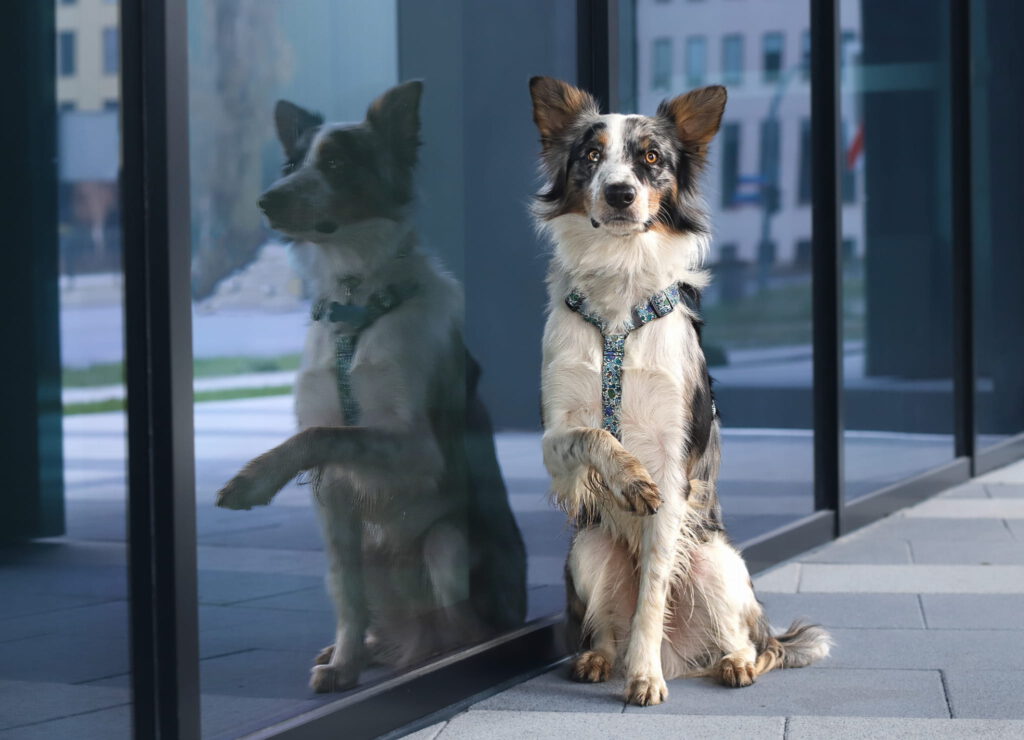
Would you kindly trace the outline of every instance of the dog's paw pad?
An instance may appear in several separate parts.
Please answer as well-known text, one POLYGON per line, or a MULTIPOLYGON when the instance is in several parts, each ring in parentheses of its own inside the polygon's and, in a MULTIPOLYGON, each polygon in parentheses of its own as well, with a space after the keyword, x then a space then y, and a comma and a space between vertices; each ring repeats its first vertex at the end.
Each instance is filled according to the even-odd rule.
POLYGON ((626 701, 631 704, 639 706, 650 706, 663 703, 667 699, 668 693, 667 686, 662 676, 633 676, 629 681, 626 693, 626 701))
POLYGON ((742 659, 730 657, 725 657, 719 665, 720 675, 721 681, 724 685, 735 688, 739 688, 748 686, 755 682, 756 675, 756 671, 754 663, 742 659))
POLYGON ((310 688, 317 693, 327 693, 344 691, 355 686, 358 680, 358 672, 348 670, 343 667, 338 667, 327 665, 317 665, 312 668, 309 684, 310 688))
POLYGON ((578 682, 595 683, 607 681, 611 673, 612 664, 603 654, 593 651, 585 651, 573 663, 571 674, 572 679, 578 682))

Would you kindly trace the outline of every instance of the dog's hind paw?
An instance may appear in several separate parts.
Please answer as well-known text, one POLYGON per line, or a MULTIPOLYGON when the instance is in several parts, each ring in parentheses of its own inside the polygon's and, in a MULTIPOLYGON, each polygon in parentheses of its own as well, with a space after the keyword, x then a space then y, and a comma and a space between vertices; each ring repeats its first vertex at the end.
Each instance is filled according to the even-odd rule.
POLYGON ((612 662, 602 654, 594 651, 586 651, 577 657, 573 664, 571 674, 572 679, 577 682, 596 683, 605 681, 611 676, 612 662))
POLYGON ((756 678, 756 671, 755 664, 749 661, 734 657, 726 656, 719 664, 719 672, 721 683, 727 686, 735 688, 745 687, 753 684, 756 678))
POLYGON ((328 665, 315 665, 312 669, 309 684, 310 688, 317 693, 327 693, 344 691, 357 685, 359 672, 342 666, 340 667, 328 665))
POLYGON ((667 699, 668 693, 667 686, 662 676, 634 676, 630 678, 626 692, 626 701, 631 704, 639 706, 650 706, 663 703, 667 699))

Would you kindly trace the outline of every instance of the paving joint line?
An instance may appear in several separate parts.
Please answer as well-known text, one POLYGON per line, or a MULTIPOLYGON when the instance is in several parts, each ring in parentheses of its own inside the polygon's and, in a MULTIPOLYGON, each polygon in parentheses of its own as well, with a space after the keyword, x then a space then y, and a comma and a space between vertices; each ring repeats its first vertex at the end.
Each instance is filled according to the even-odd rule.
POLYGON ((950 719, 954 718, 951 701, 948 688, 946 675, 943 669, 938 670, 946 704, 947 711, 950 719))
POLYGON ((43 725, 62 720, 96 713, 107 710, 124 706, 131 707, 133 702, 121 702, 107 706, 95 708, 90 710, 52 717, 42 720, 10 726, 0 727, 0 731, 6 732, 10 730, 15 730, 35 726, 43 725))
POLYGON ((927 618, 923 602, 923 597, 920 593, 916 595, 917 601, 919 608, 922 621, 924 625, 924 629, 930 629, 927 618))

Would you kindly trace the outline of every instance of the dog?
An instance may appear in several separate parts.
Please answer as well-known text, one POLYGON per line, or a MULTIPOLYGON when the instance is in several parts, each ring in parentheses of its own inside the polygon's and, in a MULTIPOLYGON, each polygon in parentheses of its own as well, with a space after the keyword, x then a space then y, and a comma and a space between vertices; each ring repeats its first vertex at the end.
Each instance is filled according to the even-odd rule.
POLYGON ((462 342, 463 297, 460 284, 419 248, 409 215, 420 132, 419 109, 422 83, 413 80, 389 90, 371 104, 363 123, 325 125, 322 117, 283 100, 275 108, 276 129, 286 157, 282 175, 260 198, 259 205, 271 227, 311 249, 312 278, 318 293, 295 386, 295 410, 300 431, 284 443, 248 463, 218 494, 217 506, 240 510, 267 504, 282 487, 304 470, 310 472, 329 562, 327 585, 336 606, 336 640, 316 657, 309 684, 315 692, 341 691, 354 685, 370 659, 402 668, 517 626, 525 620, 525 548, 509 504, 494 449, 490 422, 475 390, 479 371, 462 342))
POLYGON ((724 86, 703 87, 662 103, 655 116, 601 114, 591 95, 553 78, 537 77, 530 81, 534 120, 540 133, 543 188, 532 205, 536 224, 554 245, 548 278, 550 300, 543 338, 542 380, 543 458, 552 479, 552 500, 570 516, 575 532, 566 565, 569 632, 578 651, 571 668, 572 679, 585 682, 604 682, 622 662, 629 704, 656 705, 667 699, 666 678, 701 675, 715 677, 727 686, 743 687, 773 668, 805 666, 828 655, 830 636, 819 626, 794 623, 785 634, 774 635, 755 594, 744 560, 726 537, 715 486, 720 462, 720 421, 701 343, 700 292, 709 278, 700 268, 709 244, 710 221, 698 187, 710 143, 719 127, 727 98, 724 86))

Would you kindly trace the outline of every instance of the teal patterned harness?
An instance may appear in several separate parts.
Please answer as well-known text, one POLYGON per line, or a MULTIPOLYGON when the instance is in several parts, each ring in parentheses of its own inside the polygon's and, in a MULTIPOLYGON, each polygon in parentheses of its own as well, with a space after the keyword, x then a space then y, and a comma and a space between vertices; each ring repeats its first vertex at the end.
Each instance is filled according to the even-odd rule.
POLYGON ((312 321, 326 320, 336 325, 335 353, 339 398, 346 426, 359 424, 360 411, 352 389, 351 370, 357 342, 361 334, 382 316, 396 308, 418 291, 419 285, 410 282, 388 286, 370 295, 366 305, 342 303, 321 298, 314 303, 311 310, 312 321))
POLYGON ((621 332, 610 334, 607 322, 590 308, 584 293, 574 288, 565 298, 566 305, 599 330, 603 339, 602 366, 602 427, 618 439, 620 435, 620 424, 622 397, 622 373, 626 339, 632 331, 670 313, 682 302, 695 314, 699 309, 699 293, 695 287, 678 282, 665 290, 654 294, 647 302, 634 307, 621 332))

